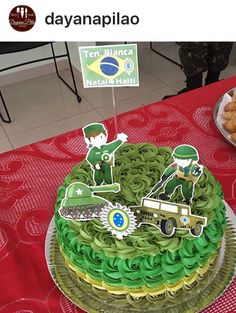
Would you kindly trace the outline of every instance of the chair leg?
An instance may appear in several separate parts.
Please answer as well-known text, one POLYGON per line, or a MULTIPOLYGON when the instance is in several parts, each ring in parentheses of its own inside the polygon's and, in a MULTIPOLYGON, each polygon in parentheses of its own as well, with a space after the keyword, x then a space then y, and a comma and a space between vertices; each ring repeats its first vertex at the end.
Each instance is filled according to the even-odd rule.
POLYGON ((1 90, 0 93, 0 97, 2 101, 3 105, 7 118, 7 119, 4 118, 0 112, 0 117, 3 122, 7 123, 11 123, 11 118, 9 114, 8 110, 6 106, 5 101, 3 97, 1 90))
POLYGON ((66 55, 68 59, 70 71, 73 83, 74 90, 64 79, 63 79, 58 70, 57 62, 56 61, 56 57, 53 45, 53 43, 51 43, 51 46, 53 57, 54 62, 57 75, 62 82, 75 94, 78 102, 81 102, 81 98, 78 92, 76 84, 75 79, 71 62, 71 60, 68 47, 67 42, 65 42, 66 51, 66 55))
POLYGON ((178 63, 172 59, 164 55, 155 49, 154 50, 153 45, 151 41, 150 43, 150 49, 154 52, 167 60, 176 65, 182 69, 182 65, 178 63))

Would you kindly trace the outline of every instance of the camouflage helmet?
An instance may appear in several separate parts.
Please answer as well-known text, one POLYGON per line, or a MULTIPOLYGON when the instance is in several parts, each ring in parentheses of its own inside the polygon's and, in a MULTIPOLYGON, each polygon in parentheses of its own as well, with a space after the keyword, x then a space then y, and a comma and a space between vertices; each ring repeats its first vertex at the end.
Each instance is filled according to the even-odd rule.
POLYGON ((105 200, 99 197, 94 196, 92 193, 92 188, 80 182, 76 182, 69 185, 66 190, 65 198, 62 200, 61 207, 66 207, 64 208, 71 207, 90 206, 95 205, 99 205, 106 202, 105 200))
POLYGON ((175 158, 184 160, 185 159, 190 159, 196 161, 200 160, 199 159, 198 152, 193 146, 189 145, 178 145, 174 150, 172 154, 173 157, 175 158))

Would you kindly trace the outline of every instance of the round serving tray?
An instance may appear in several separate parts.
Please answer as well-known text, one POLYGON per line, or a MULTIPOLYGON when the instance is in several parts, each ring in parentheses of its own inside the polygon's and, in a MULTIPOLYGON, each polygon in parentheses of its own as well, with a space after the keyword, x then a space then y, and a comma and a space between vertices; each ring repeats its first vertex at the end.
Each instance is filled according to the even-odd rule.
MULTIPOLYGON (((217 117, 219 113, 219 109, 223 99, 224 95, 222 95, 217 102, 214 108, 213 112, 213 116, 215 124, 220 133, 222 134, 225 139, 235 147, 236 147, 236 143, 229 137, 229 132, 226 131, 223 127, 223 126, 218 123, 217 118, 217 117)), ((234 91, 236 91, 236 87, 235 87, 226 92, 226 93, 230 95, 233 94, 234 91)))
MULTIPOLYGON (((195 288, 191 299, 176 302, 175 304, 171 303, 168 307, 153 308, 145 309, 146 312, 165 313, 195 313, 200 311, 208 306, 212 303, 222 294, 233 279, 236 272, 236 217, 229 205, 225 202, 227 210, 227 221, 228 223, 220 252, 216 266, 217 270, 214 270, 209 277, 197 286, 195 288)), ((134 313, 143 312, 143 308, 137 309, 130 305, 130 307, 120 308, 116 305, 112 305, 112 303, 108 303, 91 294, 86 292, 77 284, 71 279, 68 271, 65 267, 63 258, 60 252, 59 246, 57 242, 55 224, 54 218, 52 218, 47 232, 45 246, 45 253, 48 269, 54 282, 64 295, 76 305, 87 312, 92 313, 134 313)))

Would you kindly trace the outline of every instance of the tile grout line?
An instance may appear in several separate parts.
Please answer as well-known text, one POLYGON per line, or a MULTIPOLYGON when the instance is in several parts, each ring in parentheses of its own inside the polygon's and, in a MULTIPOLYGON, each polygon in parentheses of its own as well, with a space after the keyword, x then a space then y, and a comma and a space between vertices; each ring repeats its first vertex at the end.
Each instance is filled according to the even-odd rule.
POLYGON ((15 147, 14 146, 10 138, 11 137, 7 137, 9 142, 10 142, 11 146, 12 146, 13 150, 17 148, 15 147))
MULTIPOLYGON (((21 135, 33 130, 33 131, 42 128, 49 126, 52 126, 50 125, 55 124, 59 122, 64 121, 71 118, 76 117, 80 117, 81 115, 81 114, 78 114, 65 118, 55 121, 51 123, 45 124, 41 126, 32 128, 31 129, 20 132, 13 134, 9 135, 9 137, 7 137, 10 141, 10 137, 14 137, 18 135, 21 135)), ((94 109, 91 110, 83 113, 82 114, 85 114, 90 113, 90 114, 94 112, 95 113, 97 113, 101 118, 101 114, 100 114, 94 109)), ((66 129, 65 132, 67 132, 66 129)), ((57 134, 60 135, 60 134, 61 133, 57 134)), ((83 126, 79 127, 80 128, 83 126)), ((70 131, 69 129, 68 131, 70 131)), ((54 136, 56 136, 55 134, 54 136)), ((42 140, 44 140, 43 138, 42 140)))
POLYGON ((14 147, 12 143, 5 130, 2 126, 2 123, 5 123, 3 122, 1 122, 0 126, 5 134, 5 137, 0 138, 0 140, 6 138, 7 138, 7 139, 9 142, 12 148, 14 149, 14 147))
POLYGON ((66 117, 56 120, 50 123, 50 122, 46 124, 43 124, 39 126, 35 127, 22 131, 15 133, 13 133, 9 135, 5 132, 5 129, 4 131, 6 135, 7 138, 15 136, 19 134, 23 134, 33 130, 36 130, 40 128, 48 126, 54 124, 58 122, 64 121, 64 120, 72 118, 78 116, 82 114, 90 113, 96 109, 91 109, 91 110, 84 112, 76 114, 70 115, 66 117))
MULTIPOLYGON (((106 118, 100 114, 97 110, 95 110, 98 115, 99 115, 101 119, 100 122, 104 120, 104 119, 108 119, 106 118)), ((107 117, 109 118, 113 117, 111 116, 112 117, 107 117)))
MULTIPOLYGON (((118 103, 118 102, 122 105, 123 103, 121 102, 125 102, 127 100, 131 100, 133 98, 148 94, 148 93, 152 92, 156 90, 160 90, 165 88, 172 89, 170 90, 174 92, 176 91, 168 86, 170 85, 165 85, 167 86, 164 86, 160 88, 156 89, 152 89, 148 91, 146 91, 140 94, 130 97, 117 101, 117 105, 118 103)), ((107 107, 110 104, 108 104, 104 105, 105 106, 95 108, 96 111, 103 108, 107 107)), ((158 99, 155 101, 159 101, 162 99, 158 100, 158 99)))

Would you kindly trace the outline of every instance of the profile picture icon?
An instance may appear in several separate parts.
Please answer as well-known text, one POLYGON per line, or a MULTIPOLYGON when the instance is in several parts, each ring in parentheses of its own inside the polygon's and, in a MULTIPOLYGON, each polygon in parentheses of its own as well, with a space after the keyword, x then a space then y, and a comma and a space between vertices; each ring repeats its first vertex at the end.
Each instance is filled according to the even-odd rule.
POLYGON ((31 7, 24 5, 18 5, 12 9, 9 15, 9 22, 11 26, 14 30, 23 32, 28 31, 34 26, 36 21, 36 17, 35 13, 31 7))

